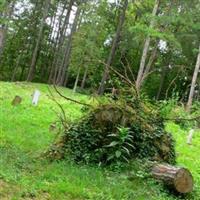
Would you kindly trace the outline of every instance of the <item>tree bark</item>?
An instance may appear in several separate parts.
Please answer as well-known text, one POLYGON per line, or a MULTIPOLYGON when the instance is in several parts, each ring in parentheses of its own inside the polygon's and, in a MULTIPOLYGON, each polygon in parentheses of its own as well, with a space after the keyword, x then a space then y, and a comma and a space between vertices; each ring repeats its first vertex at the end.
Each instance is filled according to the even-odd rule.
POLYGON ((88 69, 88 65, 87 67, 86 65, 83 78, 81 84, 81 89, 84 89, 87 76, 88 69))
POLYGON ((176 191, 180 193, 188 193, 192 191, 193 189, 193 179, 192 175, 188 169, 176 167, 169 165, 155 164, 152 169, 152 174, 154 178, 160 181, 164 182, 164 184, 170 187, 176 191))
POLYGON ((68 7, 67 12, 64 23, 62 27, 60 32, 60 36, 58 46, 57 55, 57 59, 55 63, 56 71, 55 69, 54 79, 54 83, 56 83, 57 85, 58 79, 60 79, 62 67, 63 64, 61 64, 63 59, 62 58, 63 53, 63 49, 65 45, 65 41, 67 28, 69 23, 70 15, 72 9, 73 3, 74 5, 74 0, 70 0, 68 7))
POLYGON ((98 90, 98 94, 102 96, 105 90, 105 84, 108 78, 109 74, 109 68, 114 57, 118 42, 119 42, 119 39, 122 27, 125 20, 126 9, 127 9, 128 4, 128 0, 124 0, 123 8, 122 9, 119 20, 115 36, 113 40, 111 50, 108 57, 106 64, 104 68, 104 70, 100 85, 98 90))
MULTIPOLYGON (((148 35, 145 41, 143 50, 141 59, 140 64, 140 65, 136 81, 136 89, 139 91, 141 84, 142 77, 145 69, 145 64, 149 48, 151 39, 149 35, 148 35)), ((160 1, 161 0, 155 0, 155 2, 152 14, 153 17, 156 16, 158 9, 160 1)), ((153 18, 150 23, 150 28, 153 28, 155 20, 153 18)))
POLYGON ((14 83, 16 76, 19 66, 21 59, 22 55, 22 51, 21 54, 18 56, 16 65, 13 72, 11 79, 12 83, 13 81, 14 83))
POLYGON ((156 100, 159 100, 160 98, 160 94, 161 94, 165 79, 167 70, 167 68, 165 65, 162 69, 160 81, 159 88, 156 96, 156 100))
POLYGON ((64 55, 64 58, 60 67, 57 77, 56 83, 59 85, 63 85, 64 83, 65 78, 66 74, 66 71, 68 67, 70 59, 71 49, 72 42, 73 36, 76 31, 78 23, 79 18, 81 13, 81 10, 78 6, 76 13, 74 21, 72 27, 71 32, 68 39, 67 44, 64 55))
MULTIPOLYGON (((8 22, 7 22, 3 24, 0 29, 0 64, 1 62, 1 57, 3 53, 4 48, 6 40, 6 37, 8 29, 8 22)), ((8 20, 9 21, 10 21, 12 17, 15 4, 15 0, 14 0, 11 2, 8 1, 4 4, 6 4, 5 6, 5 10, 2 15, 2 17, 8 20)))
POLYGON ((79 65, 78 71, 75 82, 73 89, 73 93, 77 92, 76 91, 79 79, 81 67, 79 65))
POLYGON ((38 35, 35 47, 33 53, 32 59, 31 61, 31 65, 29 69, 27 80, 28 81, 32 81, 34 77, 36 65, 37 59, 39 53, 39 49, 43 34, 44 24, 45 26, 45 21, 48 15, 49 5, 50 7, 50 1, 52 0, 46 0, 44 5, 43 12, 43 16, 41 21, 38 35))
POLYGON ((153 64, 156 59, 158 49, 157 42, 156 45, 153 50, 148 62, 146 66, 143 74, 142 77, 140 85, 142 85, 142 84, 146 78, 147 78, 151 68, 153 64))
POLYGON ((3 50, 4 38, 4 31, 2 27, 0 30, 0 57, 1 55, 3 50))
POLYGON ((58 57, 59 51, 58 53, 59 47, 59 43, 60 39, 59 39, 61 30, 62 18, 67 5, 67 2, 66 2, 63 7, 61 14, 59 17, 58 28, 59 26, 58 31, 59 32, 57 32, 55 41, 53 49, 54 54, 53 58, 53 62, 51 64, 49 77, 48 82, 49 83, 55 82, 53 81, 54 79, 54 75, 56 72, 56 64, 58 57))
POLYGON ((192 104, 194 94, 195 88, 196 83, 198 75, 200 68, 200 44, 199 47, 199 52, 197 58, 196 64, 193 75, 191 86, 189 95, 187 104, 186 109, 187 112, 191 112, 190 111, 192 104))

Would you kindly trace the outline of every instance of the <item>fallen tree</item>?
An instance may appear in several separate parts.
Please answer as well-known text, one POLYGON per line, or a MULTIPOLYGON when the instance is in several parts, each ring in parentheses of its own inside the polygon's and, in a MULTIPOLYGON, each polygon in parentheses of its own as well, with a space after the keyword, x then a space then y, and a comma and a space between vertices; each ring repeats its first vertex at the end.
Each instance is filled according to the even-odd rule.
POLYGON ((49 153, 50 157, 57 158, 63 158, 69 155, 75 162, 96 163, 102 165, 108 165, 117 161, 124 162, 137 158, 146 158, 153 161, 164 162, 173 164, 175 161, 174 141, 171 135, 165 131, 163 121, 159 114, 152 109, 151 109, 143 103, 139 103, 131 101, 129 102, 125 102, 119 101, 103 105, 100 105, 95 108, 92 108, 88 114, 81 120, 69 126, 65 131, 63 135, 57 143, 53 145, 49 153))

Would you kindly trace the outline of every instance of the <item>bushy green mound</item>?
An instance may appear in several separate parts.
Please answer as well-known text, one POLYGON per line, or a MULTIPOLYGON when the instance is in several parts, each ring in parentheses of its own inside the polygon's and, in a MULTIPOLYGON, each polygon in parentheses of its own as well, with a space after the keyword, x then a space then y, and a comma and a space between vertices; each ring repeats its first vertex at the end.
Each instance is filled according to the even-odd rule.
POLYGON ((175 162, 174 142, 172 138, 171 134, 165 132, 162 119, 158 114, 151 110, 143 104, 135 108, 126 104, 116 103, 105 105, 101 105, 89 112, 87 116, 79 122, 72 124, 69 129, 65 131, 61 141, 51 150, 51 154, 60 158, 66 156, 66 155, 72 157, 77 162, 104 164, 110 164, 117 161, 128 161, 135 158, 146 158, 152 160, 173 163, 175 162))

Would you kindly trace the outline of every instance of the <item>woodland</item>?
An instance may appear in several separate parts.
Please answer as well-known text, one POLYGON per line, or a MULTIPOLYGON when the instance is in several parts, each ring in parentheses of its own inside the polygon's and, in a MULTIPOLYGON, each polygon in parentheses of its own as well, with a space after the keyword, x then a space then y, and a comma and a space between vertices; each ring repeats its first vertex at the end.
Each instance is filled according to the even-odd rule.
POLYGON ((200 0, 55 0, 0 0, 0 156, 0 199, 45 199, 70 199, 108 200, 151 199, 165 200, 178 199, 200 200, 200 160, 199 156, 200 142, 200 0))

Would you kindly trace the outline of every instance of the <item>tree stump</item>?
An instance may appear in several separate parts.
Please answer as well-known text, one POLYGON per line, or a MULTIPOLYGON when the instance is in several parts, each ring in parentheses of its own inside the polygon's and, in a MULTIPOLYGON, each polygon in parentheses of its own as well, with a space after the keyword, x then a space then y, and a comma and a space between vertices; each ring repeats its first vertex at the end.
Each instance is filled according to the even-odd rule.
POLYGON ((164 183, 172 188, 176 191, 180 193, 188 193, 192 191, 193 189, 193 179, 192 175, 189 170, 184 168, 176 167, 170 165, 166 165, 159 164, 155 165, 154 165, 152 169, 152 173, 153 177, 164 182, 164 183))
POLYGON ((15 97, 12 102, 12 105, 15 106, 20 104, 22 100, 23 99, 19 96, 15 96, 15 97))

